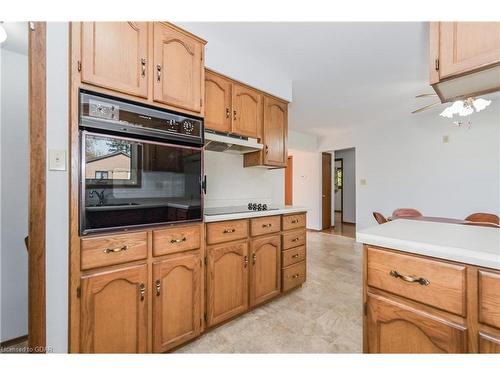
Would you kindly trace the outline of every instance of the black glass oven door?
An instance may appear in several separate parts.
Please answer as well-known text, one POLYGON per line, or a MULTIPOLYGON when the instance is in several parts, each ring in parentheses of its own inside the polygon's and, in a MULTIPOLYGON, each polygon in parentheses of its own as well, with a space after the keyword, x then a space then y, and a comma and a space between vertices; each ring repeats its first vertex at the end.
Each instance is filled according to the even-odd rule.
POLYGON ((157 224, 190 221, 200 221, 202 217, 202 197, 200 183, 202 172, 202 149, 200 148, 145 141, 87 132, 83 131, 81 135, 81 151, 82 155, 81 172, 81 192, 80 205, 81 235, 107 230, 157 224))

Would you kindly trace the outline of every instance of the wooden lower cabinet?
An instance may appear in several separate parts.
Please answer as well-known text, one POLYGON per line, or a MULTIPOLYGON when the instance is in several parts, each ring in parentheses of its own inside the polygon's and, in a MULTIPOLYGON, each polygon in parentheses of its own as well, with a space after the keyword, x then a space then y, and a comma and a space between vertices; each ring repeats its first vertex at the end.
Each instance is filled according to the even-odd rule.
POLYGON ((248 248, 248 243, 245 239, 244 241, 226 243, 220 245, 207 247, 207 272, 206 277, 207 299, 207 325, 212 326, 224 321, 234 316, 242 313, 248 309, 248 273, 249 269, 248 248))
POLYGON ((480 353, 489 354, 500 354, 500 336, 496 337, 492 335, 484 333, 479 333, 479 351, 480 353))
POLYGON ((94 273, 81 277, 81 314, 80 337, 80 351, 84 353, 143 353, 147 351, 147 332, 148 328, 147 313, 148 309, 147 305, 147 291, 148 269, 146 264, 128 267, 117 270, 94 273))
POLYGON ((441 317, 435 316, 400 302, 370 293, 367 294, 367 315, 365 328, 368 338, 368 353, 465 353, 467 349, 467 332, 466 328, 441 317))
POLYGON ((152 290, 154 294, 153 301, 153 351, 159 353, 166 351, 198 336, 201 332, 202 306, 201 281, 202 273, 201 258, 199 254, 181 254, 153 263, 153 281, 152 290))
POLYGON ((250 306, 254 306, 272 298, 279 294, 281 290, 281 236, 278 234, 272 236, 256 238, 251 241, 251 261, 250 284, 250 306))

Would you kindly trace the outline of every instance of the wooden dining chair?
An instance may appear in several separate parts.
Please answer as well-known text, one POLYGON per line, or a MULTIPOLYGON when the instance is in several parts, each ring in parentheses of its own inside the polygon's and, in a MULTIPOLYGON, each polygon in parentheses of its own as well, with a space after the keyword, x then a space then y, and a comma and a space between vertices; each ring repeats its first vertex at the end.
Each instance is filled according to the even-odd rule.
POLYGON ((477 226, 489 227, 496 228, 500 228, 500 225, 490 222, 482 222, 474 221, 471 221, 463 223, 464 225, 477 226))
POLYGON ((499 216, 498 216, 494 214, 486 213, 473 213, 465 218, 466 221, 475 222, 483 222, 491 223, 499 225, 500 224, 499 220, 499 216))
POLYGON ((399 208, 394 211, 392 215, 394 217, 415 217, 422 216, 422 215, 418 210, 411 208, 399 208))
POLYGON ((382 224, 387 222, 388 221, 381 213, 377 212, 373 212, 373 215, 378 224, 382 224))

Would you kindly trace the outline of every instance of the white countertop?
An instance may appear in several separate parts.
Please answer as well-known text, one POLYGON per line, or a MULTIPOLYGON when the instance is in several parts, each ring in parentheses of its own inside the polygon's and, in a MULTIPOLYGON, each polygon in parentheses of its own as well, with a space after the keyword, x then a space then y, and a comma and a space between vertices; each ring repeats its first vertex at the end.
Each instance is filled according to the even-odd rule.
POLYGON ((500 230, 496 228, 444 223, 399 219, 359 231, 356 238, 358 242, 443 259, 500 270, 500 230))
POLYGON ((213 222, 240 219, 259 217, 279 215, 285 214, 289 214, 301 212, 306 212, 308 208, 293 206, 271 206, 277 209, 272 209, 264 211, 250 211, 234 213, 224 213, 224 207, 213 208, 209 208, 205 209, 204 220, 206 222, 213 222))

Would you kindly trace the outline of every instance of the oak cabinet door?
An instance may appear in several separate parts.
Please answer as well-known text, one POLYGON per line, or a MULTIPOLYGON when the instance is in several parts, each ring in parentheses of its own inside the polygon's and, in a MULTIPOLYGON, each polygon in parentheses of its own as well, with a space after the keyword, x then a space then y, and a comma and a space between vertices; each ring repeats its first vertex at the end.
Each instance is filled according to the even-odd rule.
POLYGON ((251 253, 250 260, 251 264, 250 283, 250 305, 253 306, 261 303, 279 294, 281 289, 281 276, 280 272, 281 268, 280 260, 281 256, 281 236, 280 234, 269 237, 253 239, 251 243, 251 253))
POLYGON ((382 297, 368 292, 366 325, 368 341, 368 353, 463 353, 467 352, 466 333, 466 328, 455 323, 392 300, 382 297))
POLYGON ((233 84, 233 111, 232 132, 237 134, 255 138, 261 138, 262 120, 262 96, 260 93, 238 84, 233 84))
POLYGON ((205 75, 205 127, 209 129, 225 132, 231 132, 232 107, 231 103, 232 97, 232 84, 229 80, 207 71, 205 75))
POLYGON ((109 271, 83 276, 81 280, 81 330, 80 335, 81 351, 85 353, 144 353, 147 349, 147 296, 146 285, 148 277, 147 265, 139 265, 113 271, 109 271))
POLYGON ((288 131, 287 110, 287 104, 269 97, 265 97, 264 102, 264 125, 263 129, 264 151, 264 164, 274 166, 286 166, 287 158, 287 135, 288 131))
POLYGON ((441 22, 439 42, 440 50, 440 78, 443 78, 454 75, 467 72, 500 62, 500 22, 441 22))
POLYGON ((168 25, 161 23, 154 23, 154 67, 155 71, 154 86, 154 101, 195 112, 201 112, 202 103, 203 83, 202 79, 204 67, 203 56, 204 44, 168 25))
POLYGON ((248 306, 248 269, 249 265, 248 254, 248 246, 247 241, 243 241, 208 247, 207 252, 207 321, 208 326, 214 325, 226 320, 247 310, 248 306))
POLYGON ((201 325, 201 259, 199 255, 179 255, 153 264, 153 339, 155 352, 164 352, 182 343, 200 335, 201 325))
POLYGON ((483 333, 479 333, 479 351, 480 353, 489 354, 500 354, 500 337, 494 337, 491 335, 483 333))
POLYGON ((148 69, 148 22, 83 22, 81 32, 81 76, 82 82, 140 97, 147 98, 149 74, 148 69))

